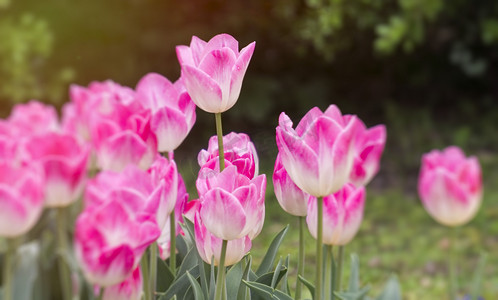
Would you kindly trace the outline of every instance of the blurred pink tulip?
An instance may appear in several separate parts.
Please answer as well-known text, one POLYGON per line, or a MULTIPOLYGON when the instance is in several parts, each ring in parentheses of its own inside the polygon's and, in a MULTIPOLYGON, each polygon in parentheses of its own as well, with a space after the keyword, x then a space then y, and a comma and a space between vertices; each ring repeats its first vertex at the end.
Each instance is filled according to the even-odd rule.
MULTIPOLYGON (((223 240, 211 234, 207 228, 203 224, 198 214, 195 214, 195 241, 196 247, 200 256, 206 263, 211 264, 211 261, 214 257, 214 265, 218 267, 220 258, 222 244, 223 240)), ((227 245, 225 261, 225 266, 229 266, 234 264, 241 260, 249 251, 252 245, 251 240, 247 235, 240 238, 227 241, 227 245)))
POLYGON ((233 240, 241 238, 247 235, 252 239, 260 233, 264 222, 264 201, 266 186, 266 178, 264 174, 251 179, 242 174, 238 173, 236 166, 232 166, 227 167, 220 173, 209 168, 201 168, 198 179, 196 183, 201 203, 200 216, 204 225, 216 237, 226 240, 233 240))
POLYGON ((159 152, 169 152, 175 150, 183 141, 194 125, 196 117, 195 111, 196 107, 187 93, 180 79, 173 85, 167 78, 155 73, 149 73, 141 79, 136 88, 137 98, 143 107, 151 112, 151 120, 150 126, 157 138, 159 152))
POLYGON ((19 236, 26 233, 33 227, 40 217, 44 204, 44 177, 43 171, 40 166, 36 164, 22 165, 6 161, 0 161, 0 237, 6 237, 10 238, 19 236))
POLYGON ((7 120, 18 130, 18 134, 27 135, 31 135, 60 130, 59 127, 57 112, 53 106, 47 105, 35 100, 31 100, 30 102, 23 104, 19 104, 15 105, 11 112, 11 113, 7 120))
MULTIPOLYGON (((224 157, 227 165, 235 165, 239 173, 245 175, 251 179, 258 175, 259 169, 259 159, 255 148, 248 135, 243 133, 237 133, 231 132, 223 137, 224 151, 224 157)), ((202 149, 198 155, 198 162, 201 167, 210 161, 214 159, 214 165, 219 156, 217 136, 212 136, 209 141, 208 149, 206 150, 202 149)))
POLYGON ((49 207, 57 207, 66 206, 77 200, 81 195, 83 191, 87 176, 87 168, 88 164, 89 150, 86 146, 81 144, 73 135, 61 133, 47 132, 47 133, 29 138, 25 146, 29 159, 40 162, 43 167, 45 174, 45 205, 49 207))
POLYGON ((140 300, 142 295, 143 283, 141 268, 137 267, 130 276, 120 283, 105 288, 102 300, 140 300))
POLYGON ((282 162, 290 177, 299 188, 313 196, 320 197, 329 195, 339 190, 348 180, 352 169, 355 150, 355 142, 359 124, 356 116, 343 116, 335 105, 331 105, 323 114, 316 106, 306 114, 294 130, 290 118, 284 113, 280 114, 279 125, 276 129, 276 140, 282 162))
POLYGON ((426 210, 435 220, 444 225, 451 226, 457 226, 462 225, 470 221, 475 215, 480 207, 482 196, 482 184, 481 169, 478 161, 476 157, 472 157, 466 158, 464 152, 459 148, 455 146, 451 146, 441 151, 435 150, 423 155, 418 185, 419 195, 426 210))
POLYGON ((160 235, 160 231, 153 216, 131 212, 123 203, 119 195, 110 193, 106 202, 99 206, 84 210, 77 219, 75 227, 74 246, 77 259, 88 282, 105 287, 111 286, 121 282, 131 275, 139 263, 142 255, 148 246, 154 242, 160 235))
MULTIPOLYGON (((323 243, 329 245, 344 245, 350 242, 356 234, 361 224, 363 217, 364 204, 366 195, 364 186, 357 188, 352 184, 347 183, 342 189, 331 195, 323 197, 323 243)), ((315 239, 317 236, 317 199, 313 196, 308 203, 308 215, 306 219, 309 231, 315 239)))
POLYGON ((77 134, 90 142, 97 159, 98 167, 105 170, 122 171, 127 165, 134 164, 145 170, 149 168, 154 159, 157 152, 157 142, 155 134, 150 129, 150 112, 143 109, 136 99, 136 94, 132 89, 121 86, 111 81, 105 82, 92 82, 88 88, 73 85, 70 90, 71 102, 66 104, 63 109, 63 128, 68 131, 77 134))
POLYGON ((228 34, 219 34, 206 42, 193 35, 190 47, 181 45, 176 47, 176 52, 182 71, 182 78, 185 84, 186 89, 197 106, 206 111, 212 113, 220 113, 226 111, 232 107, 238 99, 241 90, 242 82, 250 60, 254 51, 255 41, 239 51, 238 41, 228 34))
POLYGON ((274 192, 279 203, 283 210, 292 215, 297 216, 307 216, 308 202, 311 196, 311 195, 303 191, 298 187, 295 184, 288 175, 281 161, 280 154, 278 154, 276 159, 273 176, 274 192))
POLYGON ((359 121, 360 126, 357 138, 354 162, 352 171, 350 177, 350 182, 354 183, 357 186, 366 186, 373 178, 377 173, 379 169, 380 160, 383 152, 386 140, 386 129, 384 125, 378 125, 371 128, 367 129, 363 122, 359 121))

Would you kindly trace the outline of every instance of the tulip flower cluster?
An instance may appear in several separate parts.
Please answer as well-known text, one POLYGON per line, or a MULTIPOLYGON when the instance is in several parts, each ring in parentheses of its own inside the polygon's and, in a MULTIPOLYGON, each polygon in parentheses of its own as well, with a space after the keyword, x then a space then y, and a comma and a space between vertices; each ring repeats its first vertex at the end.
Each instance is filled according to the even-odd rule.
MULTIPOLYGON (((163 296, 181 292, 187 281, 198 298, 201 293, 217 300, 224 299, 227 266, 239 264, 251 249, 253 240, 261 233, 265 220, 266 174, 259 174, 259 160, 255 145, 247 134, 231 132, 223 136, 221 115, 235 105, 240 93, 243 79, 255 48, 254 42, 239 50, 238 41, 228 34, 220 34, 206 42, 194 36, 189 46, 177 46, 176 50, 181 69, 181 77, 174 82, 156 73, 145 74, 134 89, 110 81, 89 83, 88 87, 71 85, 70 102, 64 105, 60 122, 54 108, 35 101, 15 106, 8 119, 0 120, 0 236, 11 242, 29 232, 38 221, 45 207, 57 213, 57 248, 61 289, 64 299, 73 299, 81 288, 76 279, 80 273, 99 299, 155 299, 158 261, 170 261, 166 272, 175 279, 163 296), (186 138, 196 120, 196 107, 215 115, 216 133, 197 157, 200 170, 195 181, 199 199, 191 200, 174 158, 174 152, 186 138), (189 263, 177 272, 177 239, 194 254, 180 255, 189 263), (207 283, 203 264, 211 265, 213 282, 207 283), (69 267, 68 258, 75 256, 79 271, 69 267), (197 269, 192 262, 194 256, 199 258, 197 269), (72 243, 66 240, 72 232, 72 243), (213 276, 215 265, 219 275, 213 276)), ((276 129, 277 154, 272 178, 276 197, 283 210, 300 218, 300 229, 298 278, 304 277, 304 227, 305 221, 312 237, 316 239, 316 271, 314 299, 321 300, 327 290, 333 295, 341 294, 341 270, 344 248, 356 235, 362 222, 366 198, 366 186, 378 172, 386 140, 386 129, 383 124, 369 128, 355 115, 342 114, 337 105, 331 105, 323 112, 315 106, 304 116, 295 128, 285 112, 280 115, 276 129), (332 246, 339 246, 337 271, 332 263, 322 263, 323 257, 332 258, 332 246), (332 281, 323 278, 330 268, 336 288, 323 288, 332 281)), ((441 152, 435 150, 423 156, 419 182, 419 192, 424 206, 431 216, 444 225, 459 226, 469 221, 479 209, 482 193, 481 169, 475 157, 467 158, 458 147, 450 147, 441 152)), ((267 290, 261 286, 270 267, 265 266, 255 273, 248 268, 238 281, 260 292, 267 290), (260 276, 254 284, 247 282, 255 276, 260 276)), ((5 256, 2 300, 12 300, 11 255, 10 249, 5 256)), ((272 275, 272 294, 284 293, 275 289, 275 280, 280 280, 276 270, 272 275)), ((301 299, 301 284, 297 282, 296 299, 301 299)), ((177 299, 188 299, 183 294, 177 299)))

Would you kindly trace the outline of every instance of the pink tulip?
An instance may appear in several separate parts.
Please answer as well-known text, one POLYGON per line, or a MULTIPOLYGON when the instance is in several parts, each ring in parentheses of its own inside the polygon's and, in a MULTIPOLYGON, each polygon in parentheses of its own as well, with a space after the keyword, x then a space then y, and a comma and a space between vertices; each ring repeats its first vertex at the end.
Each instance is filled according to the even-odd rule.
POLYGON ((281 161, 280 154, 278 154, 276 159, 273 176, 273 180, 274 190, 276 197, 279 203, 283 210, 292 215, 299 216, 307 216, 308 202, 311 196, 303 191, 298 187, 295 184, 292 180, 288 175, 281 161))
POLYGON ((266 178, 264 174, 251 179, 242 174, 238 174, 236 166, 228 166, 220 173, 209 168, 201 168, 196 184, 201 201, 200 216, 204 225, 216 237, 226 240, 233 240, 241 238, 249 234, 249 238, 253 239, 261 231, 264 221, 264 199, 266 187, 266 178))
MULTIPOLYGON (((344 245, 350 242, 356 234, 361 224, 363 216, 364 205, 366 193, 364 187, 357 188, 352 184, 347 183, 340 191, 323 198, 323 243, 329 245, 344 245)), ((312 196, 308 204, 308 215, 306 219, 309 231, 315 239, 317 236, 317 199, 312 196)))
POLYGON ((72 86, 70 92, 71 102, 63 107, 63 129, 74 133, 91 142, 92 148, 97 158, 98 167, 105 170, 121 171, 130 164, 136 165, 145 170, 149 168, 154 159, 157 152, 157 142, 155 134, 150 129, 150 112, 144 110, 136 99, 136 94, 132 89, 121 86, 111 81, 91 83, 88 88, 72 86))
POLYGON ((480 206, 482 197, 482 186, 481 169, 478 161, 476 157, 472 157, 466 158, 462 150, 455 146, 451 146, 441 151, 435 150, 423 155, 418 185, 418 190, 423 204, 428 213, 437 221, 444 225, 451 226, 457 226, 465 224, 472 219, 477 212, 480 206))
POLYGON ((115 197, 121 199, 121 203, 132 213, 140 213, 153 216, 160 228, 164 227, 167 221, 169 215, 174 208, 177 198, 178 174, 174 161, 170 162, 166 159, 162 158, 158 158, 149 172, 143 171, 134 166, 127 167, 124 171, 119 173, 110 171, 105 171, 101 172, 92 180, 88 184, 85 195, 85 205, 89 208, 100 205, 115 197))
POLYGON ((150 126, 157 138, 158 142, 158 150, 161 152, 169 152, 175 150, 183 141, 194 125, 196 117, 195 112, 196 107, 183 87, 183 83, 179 80, 174 84, 164 77, 155 73, 149 73, 141 79, 136 88, 138 101, 143 105, 143 107, 151 112, 151 120, 150 126))
POLYGON ((0 161, 0 236, 10 238, 19 236, 28 232, 35 224, 39 218, 43 209, 44 201, 44 180, 43 171, 37 164, 21 165, 6 161, 0 161))
POLYGON ((366 186, 373 178, 377 173, 379 169, 380 160, 383 152, 386 140, 386 129, 384 125, 378 125, 368 129, 365 126, 362 121, 357 121, 360 125, 359 133, 357 139, 355 155, 353 167, 350 177, 350 182, 354 183, 357 186, 366 186))
POLYGON ((66 206, 72 203, 78 199, 82 193, 86 179, 89 152, 88 148, 82 145, 73 135, 52 132, 48 132, 44 134, 31 137, 25 146, 29 159, 42 163, 45 174, 45 205, 49 207, 55 207, 66 206))
MULTIPOLYGON (((247 134, 231 132, 223 137, 224 151, 224 157, 226 162, 228 161, 227 165, 235 165, 239 173, 245 175, 249 178, 253 178, 258 175, 259 169, 259 159, 254 145, 247 134)), ((219 159, 218 142, 217 136, 212 136, 209 141, 208 149, 206 150, 202 149, 198 155, 198 162, 201 167, 213 159, 217 160, 219 159)))
POLYGON ((143 283, 141 268, 137 267, 128 278, 127 278, 122 282, 112 286, 105 288, 103 296, 103 300, 140 300, 142 295, 143 283))
POLYGON ((123 199, 118 195, 110 193, 108 201, 99 206, 84 210, 77 219, 75 227, 74 246, 77 259, 88 282, 105 287, 111 286, 121 282, 131 275, 139 263, 142 255, 148 246, 159 237, 160 231, 153 216, 131 212, 123 203, 123 199))
POLYGON ((316 106, 306 114, 295 129, 292 128, 292 122, 285 113, 280 114, 279 125, 276 130, 276 140, 282 162, 290 177, 299 188, 313 196, 320 197, 329 195, 339 190, 348 180, 353 165, 358 122, 357 116, 342 116, 340 111, 335 105, 331 105, 323 114, 316 106))
MULTIPOLYGON (((214 257, 214 265, 218 266, 220 261, 221 249, 223 240, 215 236, 204 226, 198 213, 195 216, 195 241, 196 247, 200 256, 206 263, 211 264, 211 261, 214 257)), ((225 266, 229 266, 234 264, 241 260, 249 251, 252 245, 251 240, 247 235, 240 238, 227 241, 227 245, 225 261, 225 266)))
POLYGON ((194 35, 189 46, 177 46, 176 50, 179 62, 181 66, 182 72, 181 76, 184 81, 186 89, 197 106, 206 111, 212 113, 220 113, 228 110, 235 104, 239 96, 243 79, 255 47, 255 41, 239 51, 238 41, 228 34, 218 34, 206 43, 194 35))
POLYGON ((54 107, 42 103, 35 100, 33 100, 25 104, 18 104, 13 108, 11 113, 7 120, 18 130, 18 134, 27 135, 33 135, 58 130, 59 128, 57 113, 54 107))

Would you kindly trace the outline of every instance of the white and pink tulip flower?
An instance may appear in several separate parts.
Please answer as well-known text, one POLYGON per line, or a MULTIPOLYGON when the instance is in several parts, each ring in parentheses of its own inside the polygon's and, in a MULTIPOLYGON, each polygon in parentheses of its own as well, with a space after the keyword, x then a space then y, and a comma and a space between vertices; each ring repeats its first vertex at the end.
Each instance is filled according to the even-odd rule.
POLYGON ((480 206, 482 199, 482 178, 480 165, 477 158, 473 156, 467 158, 462 150, 455 146, 451 146, 441 151, 435 150, 423 155, 418 184, 418 191, 423 204, 428 213, 437 221, 442 224, 448 226, 457 226, 462 225, 470 221, 476 214, 480 206))
POLYGON ((174 208, 177 197, 178 175, 175 164, 164 159, 160 161, 156 161, 156 166, 151 170, 152 174, 142 170, 135 166, 129 166, 123 172, 104 171, 100 172, 94 179, 90 180, 87 186, 85 196, 85 209, 99 206, 111 199, 115 198, 120 199, 121 203, 132 213, 150 215, 156 220, 159 228, 163 228, 167 221, 168 216, 174 208))
MULTIPOLYGON (((196 247, 200 256, 205 263, 211 264, 211 261, 214 257, 214 265, 218 267, 220 259, 222 244, 223 240, 215 236, 204 226, 197 212, 195 215, 195 241, 196 247)), ((251 239, 247 236, 244 236, 240 238, 227 241, 227 245, 225 261, 225 266, 230 266, 240 261, 249 251, 252 245, 251 239)))
POLYGON ((109 194, 109 199, 101 205, 84 210, 77 219, 75 227, 74 246, 77 260, 87 281, 105 287, 112 286, 121 282, 131 275, 139 263, 142 255, 148 246, 161 235, 154 216, 131 212, 123 203, 123 199, 116 194, 109 194))
MULTIPOLYGON (((231 132, 223 137, 224 153, 225 162, 228 161, 231 165, 235 165, 240 173, 245 175, 249 178, 253 178, 259 174, 259 159, 254 145, 247 134, 231 132)), ((208 150, 201 150, 198 155, 198 162, 201 167, 213 159, 219 160, 218 141, 217 136, 212 136, 209 141, 208 150)))
POLYGON ((97 162, 98 167, 105 170, 121 171, 127 166, 131 164, 137 165, 144 170, 148 169, 153 161, 157 152, 157 142, 155 134, 150 130, 150 112, 142 108, 138 102, 134 91, 130 88, 121 86, 111 81, 104 82, 92 82, 88 88, 73 85, 70 92, 71 102, 65 105, 63 109, 63 128, 80 136, 91 143, 97 162))
POLYGON ((130 276, 120 283, 105 288, 103 295, 102 300, 140 300, 142 295, 143 287, 143 279, 141 269, 140 267, 137 267, 130 276))
POLYGON ((378 125, 368 129, 366 127, 360 120, 357 121, 360 125, 359 129, 359 133, 357 136, 356 148, 353 166, 349 181, 353 183, 357 186, 366 186, 379 171, 380 160, 383 152, 386 141, 386 129, 384 125, 378 125))
POLYGON ((87 171, 89 154, 89 150, 86 145, 82 145, 76 137, 70 134, 64 133, 48 132, 44 134, 34 136, 26 140, 25 149, 27 153, 28 159, 38 162, 42 165, 45 175, 45 205, 48 207, 61 207, 66 206, 76 201, 82 194, 87 177, 87 171))
POLYGON ((297 186, 304 191, 316 197, 321 197, 329 195, 339 190, 348 180, 353 166, 356 136, 358 131, 358 119, 354 116, 342 116, 341 112, 335 105, 331 105, 324 113, 316 107, 310 110, 302 119, 294 131, 292 127, 293 123, 284 112, 279 116, 279 125, 276 129, 276 140, 283 164, 288 174, 297 186))
POLYGON ((53 106, 47 105, 35 100, 31 100, 30 102, 23 104, 18 104, 14 106, 7 120, 10 123, 15 127, 20 135, 18 138, 48 132, 58 131, 60 127, 56 110, 53 106))
POLYGON ((264 174, 251 179, 244 175, 237 172, 237 167, 232 165, 225 168, 221 173, 208 168, 201 168, 196 184, 201 202, 200 215, 203 223, 212 234, 217 237, 226 240, 233 240, 241 238, 249 234, 252 240, 260 232, 264 222, 264 201, 266 186, 266 178, 264 174))
POLYGON ((297 216, 307 216, 308 205, 311 195, 301 190, 292 180, 287 173, 281 161, 280 154, 278 154, 276 160, 274 168, 273 178, 274 192, 279 203, 283 210, 292 215, 297 216))
MULTIPOLYGON (((323 197, 323 243, 329 245, 344 245, 348 243, 353 239, 360 227, 363 217, 364 206, 366 194, 364 187, 356 187, 352 184, 348 183, 342 189, 331 195, 323 197)), ((308 214, 306 220, 311 235, 317 239, 317 198, 311 197, 308 203, 308 214)))
POLYGON ((181 76, 183 80, 187 91, 192 99, 198 107, 207 112, 214 113, 220 113, 226 111, 232 107, 238 99, 241 89, 243 79, 255 48, 255 41, 239 51, 238 40, 227 34, 220 34, 215 36, 207 42, 206 42, 193 35, 190 46, 181 45, 176 47, 176 52, 181 68, 181 76))
POLYGON ((44 205, 44 176, 42 168, 37 163, 27 164, 19 164, 14 162, 4 161, 0 161, 0 237, 13 238, 27 233, 37 222, 42 212, 44 205))
MULTIPOLYGON (((187 193, 185 184, 181 176, 178 174, 178 187, 177 198, 174 211, 175 213, 175 222, 176 226, 175 229, 176 235, 180 234, 184 235, 181 225, 183 222, 183 214, 185 211, 189 195, 187 193)), ((160 237, 158 238, 157 242, 159 249, 159 254, 162 259, 165 260, 170 257, 171 233, 171 229, 170 222, 171 214, 167 216, 165 224, 162 228, 160 237)))
POLYGON ((196 106, 186 91, 181 80, 179 80, 173 84, 167 78, 155 73, 149 73, 142 78, 137 85, 136 92, 139 103, 146 109, 150 111, 151 115, 150 126, 157 138, 158 147, 158 151, 163 152, 169 152, 175 150, 184 140, 194 125, 196 118, 195 110, 196 106))

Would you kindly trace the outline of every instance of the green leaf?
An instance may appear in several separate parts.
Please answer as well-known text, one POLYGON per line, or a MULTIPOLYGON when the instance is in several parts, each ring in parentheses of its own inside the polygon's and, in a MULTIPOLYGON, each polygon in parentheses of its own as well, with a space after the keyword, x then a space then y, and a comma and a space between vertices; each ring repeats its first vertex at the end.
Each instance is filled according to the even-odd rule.
POLYGON ((284 267, 285 268, 280 267, 280 272, 277 274, 274 272, 267 273, 262 275, 255 280, 253 281, 272 287, 273 289, 272 284, 274 277, 275 279, 275 286, 279 283, 283 276, 287 273, 287 269, 284 267))
POLYGON ((282 268, 282 259, 280 258, 275 269, 272 279, 271 283, 271 287, 274 288, 276 287, 277 281, 277 280, 279 277, 279 275, 281 279, 280 273, 282 268))
POLYGON ((349 279, 348 292, 356 292, 360 290, 359 271, 359 258, 357 254, 353 253, 352 255, 351 253, 351 270, 349 279))
POLYGON ((216 286, 215 273, 214 258, 210 266, 210 278, 209 295, 209 299, 214 299, 216 286))
MULTIPOLYGON (((286 272, 283 277, 282 282, 282 286, 281 284, 282 290, 283 292, 289 295, 291 295, 288 280, 288 272, 286 272)), ((290 255, 288 254, 285 261, 284 266, 287 270, 289 267, 290 255)))
POLYGON ((266 285, 256 282, 248 282, 244 280, 243 279, 243 283, 247 285, 250 289, 260 296, 265 300, 293 300, 290 296, 286 294, 281 291, 274 289, 266 285))
POLYGON ((473 277, 472 284, 471 293, 472 299, 478 299, 481 295, 481 291, 482 279, 487 259, 488 254, 483 252, 480 256, 479 262, 473 277))
POLYGON ((365 287, 360 290, 356 291, 338 292, 335 292, 335 295, 341 299, 344 300, 363 300, 367 293, 369 292, 370 288, 369 286, 365 287))
POLYGON ((284 237, 288 230, 289 226, 288 224, 283 230, 278 233, 272 241, 259 267, 256 272, 256 275, 260 276, 265 273, 268 273, 271 269, 277 253, 280 246, 284 237))
POLYGON ((202 289, 204 296, 205 299, 208 299, 209 293, 209 286, 207 278, 208 276, 209 265, 205 263, 199 255, 198 256, 198 263, 200 275, 200 280, 202 289))
POLYGON ((241 282, 243 274, 243 270, 242 267, 243 259, 236 264, 231 267, 227 273, 226 277, 227 299, 236 299, 241 282))
MULTIPOLYGON (((246 262, 246 264, 241 280, 249 281, 249 274, 251 270, 252 262, 252 258, 253 257, 249 256, 245 258, 246 262)), ((247 286, 243 284, 242 283, 239 287, 237 295, 237 300, 245 300, 249 294, 249 290, 247 286)))
MULTIPOLYGON (((179 296, 181 299, 184 297, 180 297, 184 295, 187 291, 187 290, 190 286, 190 282, 185 272, 184 274, 178 277, 172 284, 163 296, 164 297, 166 297, 163 299, 169 299, 175 295, 179 296)), ((193 276, 198 276, 199 274, 199 268, 196 266, 187 271, 193 276)))
POLYGON ((194 295, 194 299, 197 300, 203 300, 205 299, 200 285, 196 279, 187 271, 186 273, 189 280, 193 289, 194 295))
POLYGON ((314 299, 315 291, 315 287, 312 283, 308 281, 303 277, 300 275, 298 275, 298 280, 299 280, 307 287, 309 291, 312 296, 312 299, 314 299))
POLYGON ((378 300, 401 300, 401 289, 399 285, 399 283, 396 277, 397 276, 392 275, 386 284, 382 293, 377 299, 378 300))
POLYGON ((175 279, 175 277, 168 266, 165 261, 164 261, 159 257, 158 256, 157 268, 156 289, 159 292, 165 292, 171 285, 175 279))
POLYGON ((177 276, 181 276, 182 275, 188 270, 194 267, 197 267, 198 263, 197 254, 197 249, 193 248, 190 249, 190 250, 182 261, 180 268, 177 274, 177 276))
POLYGON ((178 251, 177 256, 177 262, 182 261, 184 258, 188 253, 191 247, 189 247, 187 242, 186 241, 184 236, 180 235, 179 234, 176 238, 176 247, 178 251))

